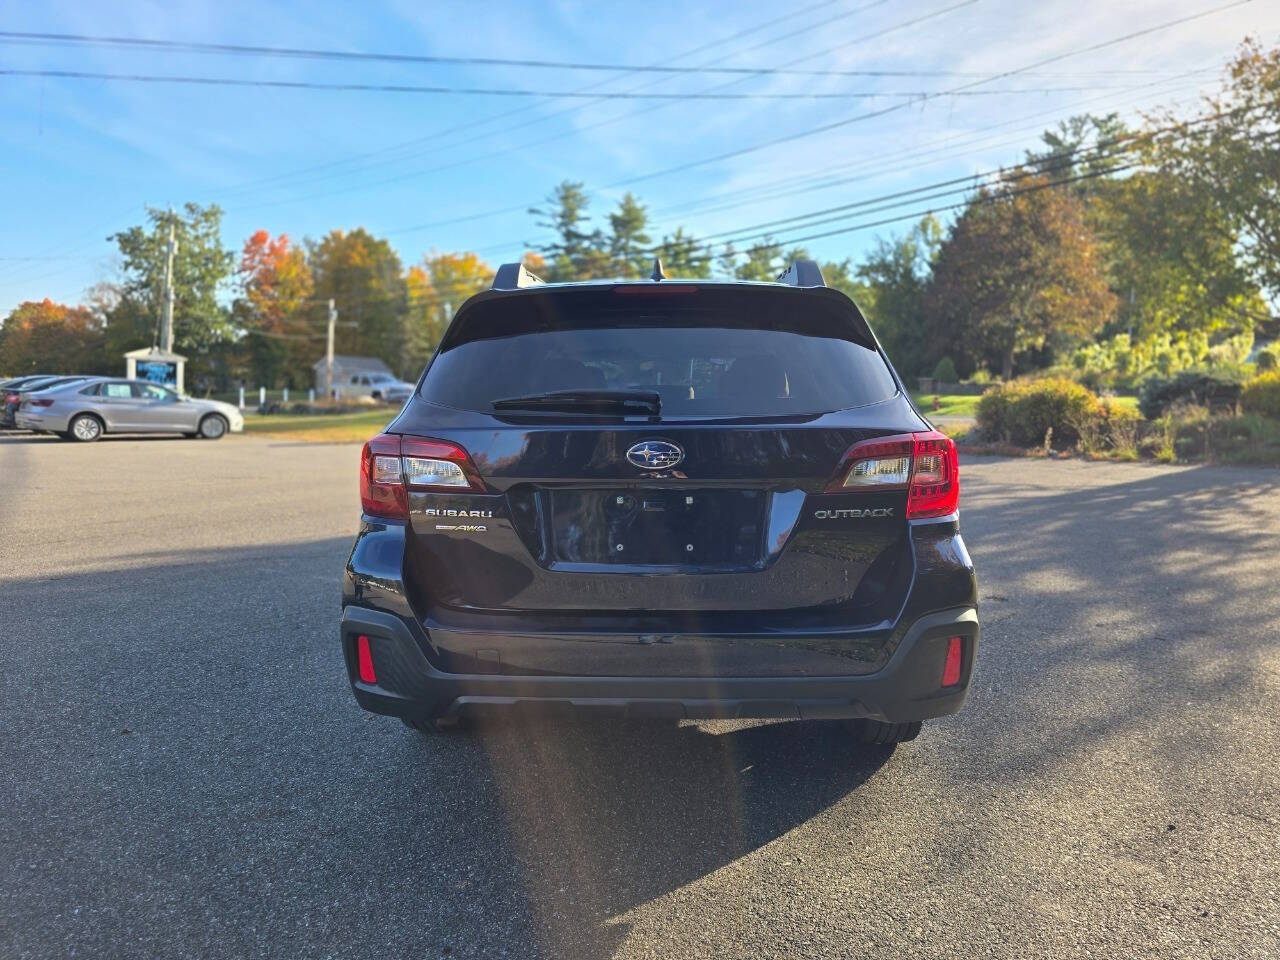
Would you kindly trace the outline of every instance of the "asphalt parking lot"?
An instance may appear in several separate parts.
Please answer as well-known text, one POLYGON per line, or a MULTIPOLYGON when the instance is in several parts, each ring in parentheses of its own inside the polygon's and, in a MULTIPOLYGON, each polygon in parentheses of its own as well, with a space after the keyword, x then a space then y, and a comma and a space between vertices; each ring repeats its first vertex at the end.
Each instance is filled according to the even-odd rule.
POLYGON ((0 651, 0 774, 6 805, 0 825, 0 957, 35 957, 1280 957, 1280 472, 988 459, 964 463, 963 529, 980 574, 985 649, 968 706, 893 753, 851 746, 834 728, 800 723, 593 726, 543 723, 429 740, 354 706, 335 644, 340 570, 357 519, 356 448, 234 437, 218 442, 111 439, 92 445, 0 437, 0 651))

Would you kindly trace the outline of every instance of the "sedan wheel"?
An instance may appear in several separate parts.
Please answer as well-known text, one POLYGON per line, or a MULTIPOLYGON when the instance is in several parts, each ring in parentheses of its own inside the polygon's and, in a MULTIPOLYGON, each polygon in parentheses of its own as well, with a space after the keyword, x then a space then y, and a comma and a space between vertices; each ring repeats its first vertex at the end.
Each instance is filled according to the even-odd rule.
POLYGON ((75 418, 71 423, 69 433, 75 440, 83 442, 92 442, 98 440, 102 433, 102 424, 97 418, 89 415, 82 415, 75 418))
POLYGON ((207 439, 219 439, 227 432, 227 423, 225 419, 219 415, 212 414, 205 417, 200 423, 200 437, 207 439))

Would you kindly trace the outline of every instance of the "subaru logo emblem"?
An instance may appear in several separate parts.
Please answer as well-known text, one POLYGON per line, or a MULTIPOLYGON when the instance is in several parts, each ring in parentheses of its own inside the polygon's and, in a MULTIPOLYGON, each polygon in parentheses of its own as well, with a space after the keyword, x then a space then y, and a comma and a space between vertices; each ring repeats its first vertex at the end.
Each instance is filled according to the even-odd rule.
POLYGON ((629 448, 626 454, 627 460, 635 466, 650 470, 667 470, 679 464, 684 459, 684 452, 680 446, 664 440, 648 440, 636 444, 629 448))

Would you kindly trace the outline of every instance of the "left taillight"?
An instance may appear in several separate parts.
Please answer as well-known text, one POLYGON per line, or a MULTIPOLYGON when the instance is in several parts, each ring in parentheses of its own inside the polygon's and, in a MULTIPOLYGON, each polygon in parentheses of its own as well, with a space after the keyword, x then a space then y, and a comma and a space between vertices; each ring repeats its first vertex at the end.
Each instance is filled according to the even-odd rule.
POLYGON ((885 437, 857 443, 847 452, 840 469, 826 488, 826 492, 877 492, 904 488, 908 491, 906 517, 912 519, 944 516, 958 510, 959 494, 958 458, 954 440, 939 432, 930 431, 885 437))
POLYGON ((389 519, 406 520, 409 514, 408 490, 444 492, 483 492, 485 488, 466 451, 455 443, 419 437, 381 434, 366 442, 362 452, 360 479, 362 509, 367 515, 389 519))
POLYGON ((32 398, 30 401, 30 405, 35 407, 46 408, 50 407, 54 404, 54 400, 50 398, 32 398))

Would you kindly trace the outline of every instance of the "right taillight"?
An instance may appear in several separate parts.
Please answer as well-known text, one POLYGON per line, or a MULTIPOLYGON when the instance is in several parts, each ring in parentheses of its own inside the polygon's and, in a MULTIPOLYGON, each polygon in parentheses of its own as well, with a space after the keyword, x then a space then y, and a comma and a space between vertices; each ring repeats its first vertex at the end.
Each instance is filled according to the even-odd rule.
POLYGON ((954 441, 942 433, 932 431, 924 433, 902 434, 860 442, 847 452, 840 470, 826 488, 826 492, 872 492, 904 488, 908 491, 906 517, 912 519, 945 516, 958 510, 959 492, 958 459, 954 441))
POLYGON ((382 518, 404 520, 408 518, 408 493, 410 489, 441 492, 484 491, 484 485, 464 449, 450 442, 390 434, 381 434, 366 442, 362 452, 360 486, 362 508, 365 514, 382 518))

